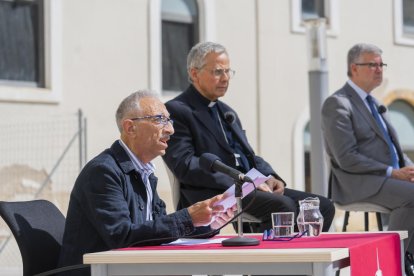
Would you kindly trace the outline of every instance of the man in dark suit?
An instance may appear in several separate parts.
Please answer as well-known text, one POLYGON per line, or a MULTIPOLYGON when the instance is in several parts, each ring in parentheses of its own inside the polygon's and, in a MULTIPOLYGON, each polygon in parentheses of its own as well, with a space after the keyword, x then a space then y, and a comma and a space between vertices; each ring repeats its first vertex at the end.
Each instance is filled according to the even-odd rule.
MULTIPOLYGON (((199 157, 204 153, 211 153, 219 157, 223 163, 244 173, 254 167, 266 176, 271 175, 270 179, 259 186, 254 203, 246 212, 262 220, 261 230, 271 229, 271 212, 293 212, 298 213, 298 201, 308 197, 319 197, 321 210, 324 220, 323 231, 328 231, 336 210, 328 198, 286 188, 286 183, 282 179, 264 159, 256 155, 249 143, 236 112, 229 106, 218 99, 226 94, 230 79, 235 73, 230 67, 229 57, 225 48, 219 44, 208 42, 196 44, 190 51, 187 60, 187 68, 189 79, 191 83, 188 89, 174 99, 165 104, 175 122, 175 134, 171 139, 164 160, 170 169, 180 181, 181 191, 178 209, 186 207, 197 201, 222 193, 234 183, 232 179, 223 173, 209 173, 202 170, 199 166, 199 157)), ((243 207, 247 205, 253 198, 255 193, 251 193, 243 199, 243 207)))
POLYGON ((382 62, 382 51, 376 46, 368 44, 357 44, 348 51, 348 73, 349 79, 343 87, 327 98, 323 105, 322 112, 322 125, 327 152, 330 158, 331 168, 331 187, 333 200, 345 204, 362 201, 378 204, 391 210, 388 230, 408 230, 409 237, 405 242, 406 251, 413 252, 414 248, 414 169, 413 162, 402 152, 396 132, 386 117, 385 107, 379 105, 371 94, 372 90, 381 84, 383 75, 383 68, 387 65, 382 62))
MULTIPOLYGON (((198 231, 207 237, 216 234, 218 229, 233 217, 233 207, 225 211, 221 206, 214 206, 216 202, 222 199, 222 195, 203 201, 171 214, 167 215, 164 202, 159 197, 156 191, 157 179, 154 175, 154 167, 151 161, 158 156, 163 155, 167 146, 167 142, 174 131, 169 114, 164 105, 155 95, 145 91, 141 91, 132 94, 123 100, 116 113, 116 120, 121 136, 113 145, 86 164, 76 181, 70 199, 59 265, 63 266, 82 263, 83 254, 93 252, 109 250, 123 247, 166 243, 185 236, 191 236, 198 231)), ((89 275, 88 270, 70 275, 89 275)))

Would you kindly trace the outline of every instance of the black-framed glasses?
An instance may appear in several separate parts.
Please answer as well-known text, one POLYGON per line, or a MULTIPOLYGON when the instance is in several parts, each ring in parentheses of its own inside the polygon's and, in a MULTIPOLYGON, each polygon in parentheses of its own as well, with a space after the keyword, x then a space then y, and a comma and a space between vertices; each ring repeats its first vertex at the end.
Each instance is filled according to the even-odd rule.
POLYGON ((133 121, 138 120, 143 120, 145 119, 154 120, 152 121, 159 125, 166 126, 169 122, 172 126, 173 124, 173 120, 163 115, 149 115, 147 116, 131 118, 129 119, 133 121))
POLYGON ((296 233, 295 235, 285 236, 274 236, 274 232, 273 229, 269 229, 271 230, 265 230, 263 234, 262 239, 264 241, 290 241, 296 238, 300 238, 305 235, 308 231, 306 230, 303 232, 296 233))
POLYGON ((382 69, 387 67, 387 64, 385 63, 380 62, 382 63, 367 62, 369 63, 355 63, 355 65, 362 66, 369 66, 367 67, 373 70, 377 70, 376 69, 380 68, 382 69))

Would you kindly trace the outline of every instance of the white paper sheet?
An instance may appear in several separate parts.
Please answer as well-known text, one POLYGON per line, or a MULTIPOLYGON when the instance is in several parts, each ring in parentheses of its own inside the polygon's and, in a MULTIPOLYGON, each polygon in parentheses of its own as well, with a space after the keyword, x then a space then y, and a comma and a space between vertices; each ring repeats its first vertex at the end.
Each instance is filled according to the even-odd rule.
MULTIPOLYGON (((215 206, 220 205, 224 206, 224 210, 226 210, 236 204, 235 191, 235 186, 234 183, 231 187, 224 192, 224 199, 215 203, 215 206)), ((256 187, 261 184, 268 180, 270 177, 265 176, 254 168, 253 168, 245 175, 250 177, 253 181, 256 187)), ((252 183, 245 182, 242 186, 243 195, 242 198, 246 196, 253 191, 255 187, 252 183)))
POLYGON ((208 244, 219 244, 219 243, 228 238, 221 238, 203 239, 190 239, 182 238, 167 244, 162 244, 165 245, 189 245, 208 244))
MULTIPOLYGON (((246 196, 254 190, 256 185, 256 187, 261 184, 268 180, 271 176, 265 176, 254 168, 253 168, 245 175, 250 177, 253 181, 255 185, 255 187, 252 183, 246 182, 242 185, 242 190, 243 194, 242 198, 246 196)), ((218 206, 219 205, 223 206, 223 212, 224 212, 229 208, 233 207, 236 203, 235 192, 235 184, 234 184, 224 192, 224 197, 222 200, 218 201, 214 204, 214 206, 218 206)), ((214 215, 209 223, 207 223, 203 226, 207 226, 211 224, 215 219, 214 215)))

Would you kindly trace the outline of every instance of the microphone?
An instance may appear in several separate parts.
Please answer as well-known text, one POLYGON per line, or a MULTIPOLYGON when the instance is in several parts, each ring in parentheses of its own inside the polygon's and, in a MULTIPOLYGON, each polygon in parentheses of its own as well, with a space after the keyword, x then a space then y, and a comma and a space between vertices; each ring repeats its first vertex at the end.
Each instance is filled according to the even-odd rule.
POLYGON ((239 171, 233 168, 222 163, 219 157, 213 154, 209 153, 205 153, 200 156, 199 160, 199 164, 202 169, 208 172, 220 172, 225 174, 237 181, 254 183, 253 182, 253 180, 239 171))
POLYGON ((242 207, 242 182, 250 182, 254 184, 250 177, 246 176, 241 172, 222 163, 220 159, 216 155, 209 153, 205 153, 200 156, 199 160, 199 164, 202 169, 209 172, 221 172, 229 176, 235 180, 235 190, 234 197, 236 198, 237 214, 237 228, 238 236, 221 241, 223 246, 250 246, 257 245, 261 242, 257 239, 243 236, 243 225, 241 213, 243 212, 242 207))
POLYGON ((224 118, 225 116, 225 121, 229 124, 233 124, 236 118, 236 114, 232 111, 227 111, 226 113, 225 111, 224 118))
POLYGON ((378 108, 378 113, 381 114, 385 113, 387 110, 387 109, 384 105, 380 105, 378 108))

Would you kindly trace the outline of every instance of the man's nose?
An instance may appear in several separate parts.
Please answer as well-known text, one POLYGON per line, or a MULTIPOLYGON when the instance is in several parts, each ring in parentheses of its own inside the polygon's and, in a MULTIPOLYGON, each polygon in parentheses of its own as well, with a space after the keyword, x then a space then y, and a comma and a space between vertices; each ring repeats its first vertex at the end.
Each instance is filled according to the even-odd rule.
POLYGON ((175 132, 174 129, 173 124, 170 122, 168 122, 163 129, 164 131, 170 135, 171 135, 175 132))
POLYGON ((230 78, 230 74, 229 76, 230 73, 223 72, 222 76, 221 74, 220 80, 224 80, 228 81, 230 78))

